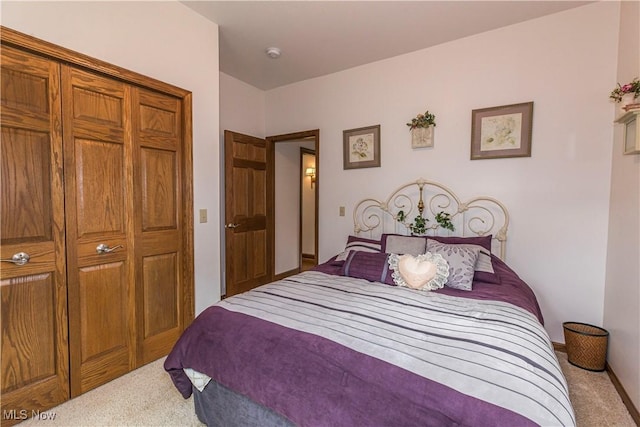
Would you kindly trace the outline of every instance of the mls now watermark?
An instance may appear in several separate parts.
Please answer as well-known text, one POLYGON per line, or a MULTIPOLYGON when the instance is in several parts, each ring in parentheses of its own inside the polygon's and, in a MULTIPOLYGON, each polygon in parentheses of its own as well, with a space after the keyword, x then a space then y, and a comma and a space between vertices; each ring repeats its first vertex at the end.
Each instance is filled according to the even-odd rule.
POLYGON ((31 410, 31 411, 24 409, 20 410, 16 409, 10 410, 2 410, 2 416, 3 420, 16 420, 20 421, 25 420, 31 417, 38 420, 54 420, 57 414, 54 412, 48 411, 31 410))

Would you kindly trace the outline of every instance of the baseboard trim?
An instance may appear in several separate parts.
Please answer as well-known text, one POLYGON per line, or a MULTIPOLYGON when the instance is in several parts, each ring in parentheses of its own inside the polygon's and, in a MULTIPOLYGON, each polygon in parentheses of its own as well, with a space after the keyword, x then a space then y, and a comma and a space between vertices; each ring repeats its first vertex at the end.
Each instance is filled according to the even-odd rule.
POLYGON ((299 273, 300 272, 300 268, 294 268, 294 269, 281 273, 278 274, 273 277, 273 281, 281 280, 288 277, 299 273))
POLYGON ((316 258, 314 254, 309 254, 303 253, 301 254, 302 258, 311 260, 315 261, 316 258))
POLYGON ((621 383, 611 367, 608 362, 605 364, 605 368, 616 390, 620 396, 636 425, 640 426, 640 413, 632 401, 621 383))
MULTIPOLYGON (((631 416, 634 421, 636 425, 640 426, 640 413, 632 401, 621 383, 615 374, 608 362, 605 362, 605 369, 613 385, 631 416)), ((566 344, 553 342, 553 346, 555 351, 566 353, 566 344)))

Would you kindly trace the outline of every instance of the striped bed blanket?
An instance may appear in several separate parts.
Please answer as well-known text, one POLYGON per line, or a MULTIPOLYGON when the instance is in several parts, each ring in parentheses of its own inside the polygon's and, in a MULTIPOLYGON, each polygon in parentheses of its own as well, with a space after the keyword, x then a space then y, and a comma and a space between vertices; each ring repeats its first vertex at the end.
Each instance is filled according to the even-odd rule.
POLYGON ((546 331, 532 313, 505 302, 469 299, 391 286, 311 271, 269 284, 222 301, 199 316, 180 339, 164 365, 186 398, 192 391, 183 369, 190 368, 274 410, 298 425, 363 425, 498 425, 513 426, 528 425, 557 426, 576 425, 567 386, 546 331))

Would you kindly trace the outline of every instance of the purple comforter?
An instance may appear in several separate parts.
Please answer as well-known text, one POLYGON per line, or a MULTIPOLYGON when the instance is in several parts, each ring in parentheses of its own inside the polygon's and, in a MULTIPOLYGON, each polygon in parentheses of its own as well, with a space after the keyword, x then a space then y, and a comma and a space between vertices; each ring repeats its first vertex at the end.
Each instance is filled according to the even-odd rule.
MULTIPOLYGON (((492 425, 519 426, 536 425, 532 421, 512 411, 470 396, 379 359, 355 351, 331 340, 217 306, 213 306, 204 311, 183 334, 166 360, 165 366, 175 385, 186 399, 192 394, 192 384, 182 370, 187 367, 206 374, 215 381, 277 412, 297 425, 316 426, 399 426, 492 425)), ((494 267, 501 280, 500 285, 475 282, 473 292, 441 290, 446 294, 477 299, 491 299, 513 303, 529 311, 542 320, 539 308, 532 291, 500 260, 494 260, 494 267)), ((317 269, 328 274, 333 267, 326 264, 317 269)))
MULTIPOLYGON (((537 317, 541 324, 544 324, 543 316, 534 293, 528 285, 508 266, 499 258, 492 254, 491 257, 494 270, 499 279, 500 284, 490 283, 474 280, 471 291, 460 290, 447 287, 433 291, 432 292, 472 299, 501 301, 510 303, 529 311, 537 317)), ((339 275, 342 267, 341 264, 331 262, 335 257, 325 263, 318 265, 315 270, 328 274, 339 275)))

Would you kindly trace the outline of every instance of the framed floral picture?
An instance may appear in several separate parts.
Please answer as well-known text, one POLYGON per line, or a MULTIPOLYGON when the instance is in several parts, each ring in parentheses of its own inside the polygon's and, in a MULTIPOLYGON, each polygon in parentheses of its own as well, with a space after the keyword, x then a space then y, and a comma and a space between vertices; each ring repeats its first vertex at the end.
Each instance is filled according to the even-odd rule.
POLYGON ((350 169, 376 167, 380 167, 380 125, 371 126, 348 130, 343 131, 343 155, 344 169, 350 169))
POLYGON ((531 147, 533 102, 514 104, 474 110, 472 112, 471 149, 471 160, 519 157, 531 157, 531 147))

